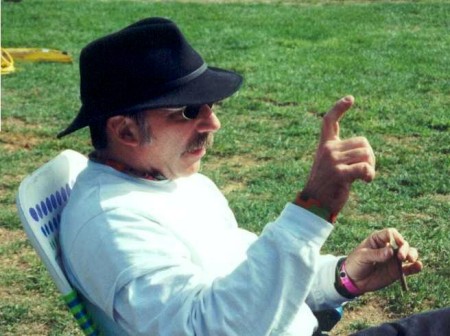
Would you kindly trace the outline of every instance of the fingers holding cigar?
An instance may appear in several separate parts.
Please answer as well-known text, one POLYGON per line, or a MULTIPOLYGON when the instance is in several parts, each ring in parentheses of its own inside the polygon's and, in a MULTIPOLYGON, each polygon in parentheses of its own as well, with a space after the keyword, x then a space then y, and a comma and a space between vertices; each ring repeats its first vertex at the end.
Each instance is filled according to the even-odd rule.
POLYGON ((392 248, 394 252, 394 257, 396 260, 398 272, 401 285, 403 291, 408 291, 408 286, 406 280, 406 275, 409 275, 417 273, 421 271, 423 266, 421 262, 417 260, 419 256, 416 248, 410 247, 409 243, 394 229, 389 229, 388 233, 390 238, 389 244, 392 248))

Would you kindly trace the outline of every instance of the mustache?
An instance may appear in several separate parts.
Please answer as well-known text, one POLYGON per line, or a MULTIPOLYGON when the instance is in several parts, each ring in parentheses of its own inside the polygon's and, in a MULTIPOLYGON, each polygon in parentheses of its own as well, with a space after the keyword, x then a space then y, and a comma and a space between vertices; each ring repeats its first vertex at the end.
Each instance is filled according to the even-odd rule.
POLYGON ((196 150, 202 148, 209 148, 213 145, 214 137, 213 133, 200 133, 202 134, 197 134, 188 144, 186 150, 186 152, 188 152, 196 150))

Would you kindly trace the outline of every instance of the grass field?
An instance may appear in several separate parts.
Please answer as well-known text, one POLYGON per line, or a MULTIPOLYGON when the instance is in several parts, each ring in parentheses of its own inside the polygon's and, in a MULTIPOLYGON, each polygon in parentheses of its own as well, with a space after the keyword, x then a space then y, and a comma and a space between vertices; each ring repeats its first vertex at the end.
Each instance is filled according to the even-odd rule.
POLYGON ((89 139, 85 131, 61 140, 55 140, 55 134, 67 125, 78 109, 78 57, 81 48, 91 40, 146 16, 164 16, 174 19, 209 64, 236 70, 244 75, 245 83, 238 95, 218 105, 217 112, 222 122, 222 129, 216 137, 215 146, 205 160, 203 172, 213 178, 227 196, 242 226, 257 232, 278 213, 303 185, 311 164, 323 114, 341 95, 354 94, 357 105, 342 119, 342 136, 363 135, 370 140, 377 156, 377 178, 371 185, 358 183, 323 252, 347 253, 373 230, 385 227, 396 227, 419 249, 425 268, 423 272, 409 279, 410 292, 402 296, 398 284, 355 301, 346 307, 346 316, 334 335, 342 335, 385 319, 393 319, 416 312, 450 305, 450 230, 448 222, 450 211, 450 5, 447 1, 424 2, 314 1, 301 2, 266 1, 262 3, 231 1, 182 2, 25 0, 20 2, 2 2, 2 47, 43 47, 64 50, 74 56, 73 64, 16 62, 17 72, 2 77, 2 129, 0 136, 0 335, 75 335, 78 331, 62 304, 51 281, 26 240, 15 210, 15 195, 20 181, 29 173, 64 149, 72 148, 84 153, 89 153, 89 139))

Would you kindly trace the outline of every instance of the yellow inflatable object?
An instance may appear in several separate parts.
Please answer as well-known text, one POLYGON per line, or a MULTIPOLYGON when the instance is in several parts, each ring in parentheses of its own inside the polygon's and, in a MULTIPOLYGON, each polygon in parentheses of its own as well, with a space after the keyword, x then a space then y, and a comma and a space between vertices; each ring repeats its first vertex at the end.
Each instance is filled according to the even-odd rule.
POLYGON ((40 48, 6 48, 1 51, 5 50, 11 55, 13 59, 20 60, 32 61, 37 62, 52 62, 71 63, 72 59, 70 55, 66 52, 52 49, 40 48))
POLYGON ((14 61, 12 57, 5 49, 1 48, 1 74, 7 74, 11 73, 15 71, 14 62, 14 61))

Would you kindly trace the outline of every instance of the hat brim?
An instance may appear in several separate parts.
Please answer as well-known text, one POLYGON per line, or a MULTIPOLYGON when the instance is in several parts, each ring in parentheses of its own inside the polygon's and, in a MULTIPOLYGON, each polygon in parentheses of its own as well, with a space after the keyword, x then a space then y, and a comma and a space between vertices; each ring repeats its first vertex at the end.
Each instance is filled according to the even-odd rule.
MULTIPOLYGON (((190 105, 199 105, 217 102, 222 100, 234 94, 242 85, 243 79, 240 75, 234 72, 214 67, 209 67, 203 74, 184 85, 175 88, 162 94, 155 98, 140 102, 131 106, 127 106, 119 110, 101 113, 97 119, 112 117, 113 115, 127 114, 148 109, 154 109, 164 107, 174 107, 190 105)), ((97 120, 92 120, 92 107, 83 105, 80 110, 78 115, 68 127, 57 135, 58 139, 62 137, 87 126, 97 120)))

